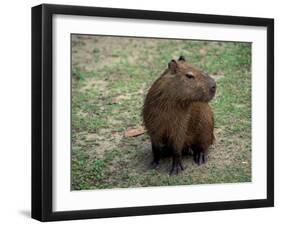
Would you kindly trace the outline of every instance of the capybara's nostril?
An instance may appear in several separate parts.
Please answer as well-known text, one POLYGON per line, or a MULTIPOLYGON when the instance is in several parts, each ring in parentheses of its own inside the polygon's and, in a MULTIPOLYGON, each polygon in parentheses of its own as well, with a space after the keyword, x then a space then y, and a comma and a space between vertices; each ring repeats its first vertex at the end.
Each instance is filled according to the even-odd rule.
POLYGON ((216 91, 216 84, 215 84, 211 87, 211 91, 214 92, 216 91))

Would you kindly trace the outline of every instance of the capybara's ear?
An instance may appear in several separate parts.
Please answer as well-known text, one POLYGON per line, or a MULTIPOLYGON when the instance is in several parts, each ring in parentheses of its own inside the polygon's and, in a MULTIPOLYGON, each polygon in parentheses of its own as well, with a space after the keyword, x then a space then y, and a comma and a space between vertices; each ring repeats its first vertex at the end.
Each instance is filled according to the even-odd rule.
POLYGON ((173 59, 169 62, 168 67, 172 73, 176 73, 178 67, 177 62, 173 59))
POLYGON ((186 61, 185 57, 181 55, 178 60, 181 61, 186 61))

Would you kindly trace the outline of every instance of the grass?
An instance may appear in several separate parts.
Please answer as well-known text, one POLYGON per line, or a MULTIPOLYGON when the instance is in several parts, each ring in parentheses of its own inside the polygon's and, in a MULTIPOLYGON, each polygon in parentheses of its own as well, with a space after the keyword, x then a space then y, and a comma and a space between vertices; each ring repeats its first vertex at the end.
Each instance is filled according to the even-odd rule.
POLYGON ((247 182, 251 181, 251 47, 250 43, 214 42, 183 40, 146 39, 72 35, 72 186, 72 190, 115 188, 150 186, 247 182), (193 161, 191 156, 184 156, 183 161, 186 170, 177 176, 169 176, 168 171, 171 165, 171 158, 161 159, 160 168, 156 170, 150 170, 149 166, 152 156, 149 138, 146 134, 136 137, 125 137, 124 132, 129 128, 137 128, 142 126, 141 111, 144 97, 152 83, 163 71, 167 66, 168 61, 182 54, 192 63, 210 74, 217 82, 218 90, 215 98, 211 103, 215 116, 215 130, 216 142, 210 149, 208 160, 206 164, 199 167, 193 161))

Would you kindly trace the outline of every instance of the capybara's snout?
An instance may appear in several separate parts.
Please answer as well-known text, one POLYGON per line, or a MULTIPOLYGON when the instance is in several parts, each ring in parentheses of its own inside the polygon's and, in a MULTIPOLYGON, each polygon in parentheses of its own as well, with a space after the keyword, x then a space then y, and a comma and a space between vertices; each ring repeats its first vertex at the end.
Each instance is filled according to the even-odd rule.
POLYGON ((209 100, 211 100, 215 95, 217 87, 216 82, 213 78, 208 75, 207 74, 207 79, 209 91, 209 96, 210 96, 209 100))

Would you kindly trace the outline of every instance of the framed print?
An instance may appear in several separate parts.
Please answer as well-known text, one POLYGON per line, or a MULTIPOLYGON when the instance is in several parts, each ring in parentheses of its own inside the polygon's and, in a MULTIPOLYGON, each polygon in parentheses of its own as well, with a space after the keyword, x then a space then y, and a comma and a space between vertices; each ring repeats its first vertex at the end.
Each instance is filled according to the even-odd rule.
POLYGON ((265 207, 274 206, 274 27, 274 19, 152 11, 43 4, 32 8, 32 217, 41 221, 47 221, 158 214, 265 207))

